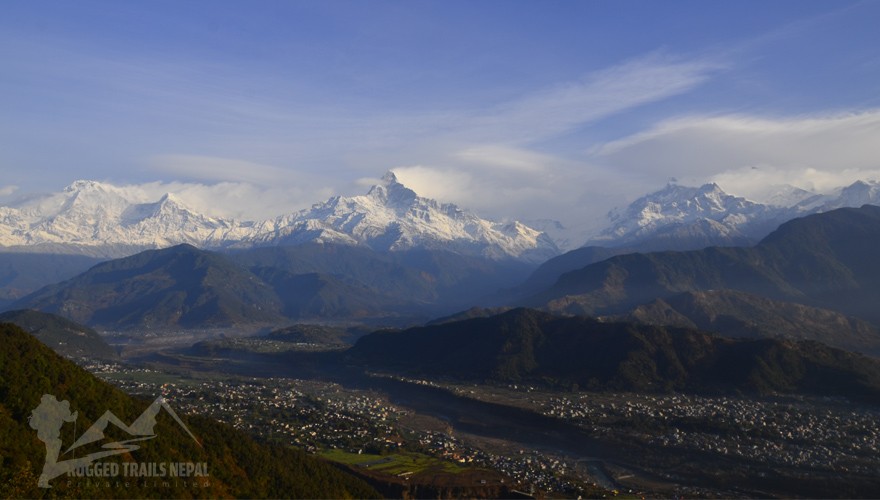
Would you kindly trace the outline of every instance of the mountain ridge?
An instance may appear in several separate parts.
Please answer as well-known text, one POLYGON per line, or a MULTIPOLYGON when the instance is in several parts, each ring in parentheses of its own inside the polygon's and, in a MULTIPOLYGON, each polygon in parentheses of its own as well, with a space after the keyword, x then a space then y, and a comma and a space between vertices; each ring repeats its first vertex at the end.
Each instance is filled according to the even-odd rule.
POLYGON ((263 221, 243 221, 206 216, 191 209, 175 195, 166 192, 158 201, 147 200, 125 189, 95 181, 75 181, 59 193, 24 200, 14 207, 0 207, 0 247, 8 250, 87 254, 102 257, 126 256, 144 249, 164 248, 184 243, 206 249, 237 248, 318 242, 364 246, 384 252, 417 248, 442 249, 499 260, 510 259, 539 262, 558 253, 556 246, 545 234, 516 221, 506 223, 489 221, 455 205, 421 197, 398 181, 391 171, 366 194, 352 197, 336 196, 309 209, 263 221))
POLYGON ((791 302, 785 302, 729 290, 712 290, 708 291, 692 291, 640 305, 624 315, 614 316, 609 320, 638 322, 649 324, 690 328, 708 331, 732 338, 773 338, 799 340, 814 340, 829 346, 876 357, 880 356, 880 329, 866 321, 844 315, 831 310, 811 307, 791 302))
POLYGON ((880 361, 826 346, 814 341, 797 342, 777 339, 729 339, 691 329, 599 321, 582 315, 565 317, 525 308, 517 308, 500 314, 401 330, 378 331, 360 338, 348 353, 350 360, 370 367, 417 376, 445 376, 468 381, 491 381, 503 383, 536 382, 558 387, 597 390, 631 390, 653 392, 685 391, 714 393, 745 392, 764 394, 775 392, 797 392, 880 401, 880 361))
POLYGON ((357 246, 310 243, 292 247, 271 247, 246 249, 223 253, 204 250, 185 244, 158 250, 148 250, 131 256, 105 262, 65 281, 43 287, 6 307, 35 309, 60 315, 80 323, 111 330, 245 327, 258 328, 283 325, 292 321, 338 319, 409 321, 451 312, 465 306, 500 288, 511 286, 526 276, 531 267, 519 261, 500 261, 446 252, 420 249, 380 252, 357 246))
POLYGON ((865 205, 859 208, 841 208, 788 221, 753 247, 711 247, 699 250, 621 255, 562 274, 553 285, 525 300, 523 305, 546 306, 551 310, 582 314, 619 314, 639 305, 687 292, 727 289, 810 306, 830 309, 874 322, 880 321, 875 305, 880 298, 880 266, 873 251, 880 242, 880 206, 865 205))

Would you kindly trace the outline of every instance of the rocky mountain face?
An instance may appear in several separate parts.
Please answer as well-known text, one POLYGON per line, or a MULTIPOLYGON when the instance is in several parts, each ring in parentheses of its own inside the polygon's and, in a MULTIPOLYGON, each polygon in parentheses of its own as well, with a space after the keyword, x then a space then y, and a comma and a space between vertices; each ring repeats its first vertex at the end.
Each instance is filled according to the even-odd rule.
POLYGON ((187 207, 184 202, 169 194, 154 202, 135 199, 129 191, 107 184, 91 181, 77 181, 59 193, 27 200, 12 207, 0 207, 0 248, 29 252, 86 254, 102 257, 121 257, 143 250, 185 244, 208 249, 300 244, 307 242, 343 244, 368 247, 379 251, 393 251, 417 248, 442 249, 468 255, 477 255, 497 260, 510 259, 539 262, 559 253, 556 246, 545 234, 518 222, 500 223, 486 220, 456 206, 421 197, 398 182, 394 174, 389 172, 378 185, 372 187, 365 196, 335 197, 310 209, 260 222, 242 221, 205 216, 187 207))
POLYGON ((301 211, 262 221, 244 221, 206 216, 188 207, 185 201, 169 193, 156 200, 147 200, 128 189, 93 181, 76 181, 59 193, 25 199, 10 206, 0 207, 0 251, 32 253, 81 254, 104 258, 127 256, 145 249, 163 248, 183 243, 206 249, 237 248, 302 244, 308 242, 363 246, 378 251, 397 251, 417 248, 438 249, 499 260, 512 259, 538 264, 559 254, 561 249, 575 248, 582 244, 642 251, 699 249, 708 246, 737 246, 754 244, 788 219, 835 209, 880 203, 880 183, 860 181, 824 196, 790 186, 769 186, 758 202, 725 193, 716 183, 692 188, 669 183, 663 190, 643 196, 626 207, 609 212, 609 227, 592 236, 552 220, 499 222, 487 220, 457 206, 418 196, 389 172, 363 196, 338 196, 301 211))

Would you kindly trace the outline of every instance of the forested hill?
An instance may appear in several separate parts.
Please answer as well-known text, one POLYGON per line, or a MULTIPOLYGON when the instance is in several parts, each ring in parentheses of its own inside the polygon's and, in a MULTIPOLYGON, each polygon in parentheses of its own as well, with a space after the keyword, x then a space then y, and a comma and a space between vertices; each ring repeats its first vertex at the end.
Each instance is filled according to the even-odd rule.
MULTIPOLYGON (((190 462, 207 464, 209 485, 194 486, 196 479, 172 481, 132 481, 127 486, 118 481, 97 481, 93 478, 55 478, 49 490, 38 488, 37 482, 46 454, 45 446, 28 424, 28 417, 39 404, 44 393, 70 402, 70 410, 78 412, 77 424, 63 424, 61 435, 64 450, 74 442, 74 428, 79 436, 108 410, 129 425, 152 403, 130 397, 58 355, 29 334, 12 324, 0 323, 0 487, 0 498, 68 497, 73 498, 176 498, 199 497, 278 498, 289 497, 312 498, 375 498, 379 495, 363 482, 342 472, 330 465, 294 449, 258 444, 245 434, 230 427, 201 417, 181 416, 187 426, 201 443, 196 443, 166 412, 160 412, 157 418, 156 437, 139 443, 141 448, 130 453, 101 459, 101 462, 120 462, 157 463, 190 462)), ((132 437, 120 431, 113 438, 124 439, 132 437)), ((106 437, 111 438, 112 429, 108 428, 106 437)))
POLYGON ((846 208, 796 219, 785 223, 754 247, 714 247, 685 252, 636 253, 618 256, 563 274, 552 286, 524 301, 521 305, 544 307, 554 311, 590 315, 622 314, 640 305, 686 292, 732 290, 775 300, 788 301, 835 311, 880 325, 880 261, 877 257, 877 249, 880 244, 880 207, 866 205, 859 208, 846 208))
POLYGON ((348 354, 351 361, 364 364, 373 369, 418 375, 452 377, 468 380, 510 383, 537 382, 562 387, 659 392, 668 391, 769 393, 774 392, 803 393, 845 397, 880 402, 880 362, 818 343, 771 339, 728 339, 691 329, 627 323, 603 322, 587 317, 561 317, 534 310, 519 308, 494 316, 462 320, 399 331, 375 332, 360 339, 348 354))
POLYGON ((57 315, 33 310, 15 310, 0 314, 0 322, 13 323, 33 335, 41 342, 65 357, 72 358, 112 359, 117 357, 116 351, 94 330, 57 315))

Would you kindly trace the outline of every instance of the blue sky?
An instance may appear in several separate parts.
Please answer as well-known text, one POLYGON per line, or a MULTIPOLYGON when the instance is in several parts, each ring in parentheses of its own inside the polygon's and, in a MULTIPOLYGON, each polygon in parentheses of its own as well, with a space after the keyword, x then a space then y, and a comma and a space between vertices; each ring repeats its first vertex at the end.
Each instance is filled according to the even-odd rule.
POLYGON ((56 191, 78 178, 184 193, 198 209, 253 219, 303 208, 332 194, 356 194, 390 168, 419 193, 471 207, 483 215, 500 218, 555 218, 569 224, 593 224, 611 208, 664 185, 672 176, 684 183, 718 181, 727 191, 759 198, 762 187, 785 182, 820 191, 862 178, 880 178, 880 2, 810 1, 330 1, 182 2, 4 2, 0 26, 0 203, 29 192, 56 191))

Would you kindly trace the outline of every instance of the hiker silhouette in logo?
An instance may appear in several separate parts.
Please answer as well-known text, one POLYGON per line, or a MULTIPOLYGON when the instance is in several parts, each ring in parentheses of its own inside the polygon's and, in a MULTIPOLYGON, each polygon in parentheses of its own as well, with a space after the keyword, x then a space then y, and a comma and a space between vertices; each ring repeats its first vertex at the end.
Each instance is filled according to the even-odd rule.
POLYGON ((74 422, 77 418, 78 412, 70 413, 70 404, 67 400, 58 401, 54 395, 44 394, 38 407, 34 409, 28 419, 30 427, 37 431, 37 436, 46 445, 46 456, 43 471, 39 479, 38 486, 44 488, 50 488, 48 481, 53 477, 58 460, 62 445, 60 434, 64 422, 74 422))
POLYGON ((100 451, 94 451, 83 456, 59 461, 62 445, 60 437, 64 422, 74 422, 77 418, 77 412, 70 413, 70 403, 66 401, 58 401, 54 395, 44 394, 38 407, 34 409, 28 419, 31 428, 37 431, 38 438, 46 444, 46 460, 38 484, 41 488, 50 488, 49 481, 61 475, 87 466, 99 459, 132 452, 141 448, 137 443, 155 438, 156 434, 154 430, 157 424, 157 416, 163 408, 193 440, 197 445, 202 446, 182 421, 161 395, 130 425, 121 420, 108 409, 63 453, 65 454, 86 445, 103 442, 100 451), (109 440, 105 433, 111 423, 118 431, 129 434, 130 439, 118 440, 109 440))

